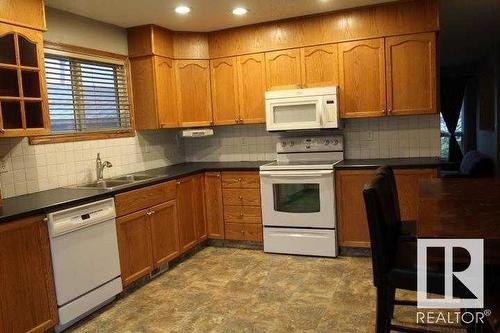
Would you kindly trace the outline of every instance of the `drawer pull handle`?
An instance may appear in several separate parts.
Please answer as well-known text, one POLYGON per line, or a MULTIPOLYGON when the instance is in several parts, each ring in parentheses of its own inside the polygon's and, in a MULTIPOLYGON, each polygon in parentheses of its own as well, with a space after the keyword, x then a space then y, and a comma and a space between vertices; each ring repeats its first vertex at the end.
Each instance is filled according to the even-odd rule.
POLYGON ((240 212, 240 217, 243 217, 244 216, 243 212, 240 212))
POLYGON ((239 200, 243 200, 243 197, 241 195, 237 198, 239 198, 239 200))
POLYGON ((242 182, 242 178, 241 177, 237 179, 239 180, 237 181, 242 182))

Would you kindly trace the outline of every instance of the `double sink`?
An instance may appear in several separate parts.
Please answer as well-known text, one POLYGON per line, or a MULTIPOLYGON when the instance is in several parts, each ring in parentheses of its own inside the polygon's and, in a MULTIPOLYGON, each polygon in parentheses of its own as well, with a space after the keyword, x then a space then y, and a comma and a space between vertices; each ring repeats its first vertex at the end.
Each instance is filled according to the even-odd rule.
POLYGON ((72 186, 73 188, 84 189, 104 189, 111 190, 125 186, 146 181, 157 177, 158 176, 143 174, 130 174, 132 175, 127 175, 115 177, 81 185, 72 186))

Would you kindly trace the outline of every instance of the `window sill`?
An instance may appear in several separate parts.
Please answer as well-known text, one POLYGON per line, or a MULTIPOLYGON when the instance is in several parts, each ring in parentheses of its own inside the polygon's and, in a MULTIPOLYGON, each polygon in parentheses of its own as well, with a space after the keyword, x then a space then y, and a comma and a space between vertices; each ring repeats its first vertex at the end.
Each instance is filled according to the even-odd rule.
POLYGON ((116 138, 131 137, 135 136, 135 130, 118 130, 116 131, 111 131, 101 132, 69 134, 48 135, 29 137, 29 145, 47 144, 82 141, 94 140, 111 139, 116 138))

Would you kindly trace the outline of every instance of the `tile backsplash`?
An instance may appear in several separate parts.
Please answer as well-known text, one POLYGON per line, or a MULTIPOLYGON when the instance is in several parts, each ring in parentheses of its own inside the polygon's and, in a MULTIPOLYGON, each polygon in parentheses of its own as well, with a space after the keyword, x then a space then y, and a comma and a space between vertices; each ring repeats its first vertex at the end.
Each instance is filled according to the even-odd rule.
MULTIPOLYGON (((95 161, 97 153, 101 152, 101 159, 110 161, 114 167, 104 170, 104 176, 109 177, 189 161, 262 161, 275 159, 276 143, 280 136, 292 134, 268 133, 263 125, 215 126, 215 136, 204 138, 179 139, 178 130, 140 131, 136 137, 29 146, 27 138, 0 139, 0 157, 4 166, 0 173, 0 182, 3 198, 65 186, 85 183, 95 180, 95 161)), ((344 122, 345 147, 345 159, 367 158, 427 157, 440 155, 440 126, 438 114, 425 116, 393 117, 366 119, 351 119, 344 122)))
POLYGON ((65 186, 85 183, 95 180, 95 162, 97 153, 101 152, 101 159, 110 161, 114 167, 104 169, 104 176, 108 177, 128 173, 184 162, 184 152, 182 144, 176 137, 177 131, 171 130, 167 131, 148 131, 140 132, 134 137, 40 145, 29 145, 27 138, 19 139, 0 139, 0 156, 4 166, 0 178, 2 197, 10 197, 65 186))
MULTIPOLYGON (((345 140, 345 158, 351 159, 368 158, 428 157, 440 155, 440 124, 438 115, 425 115, 421 116, 393 117, 362 119, 351 119, 344 121, 344 129, 335 132, 343 133, 345 140)), ((230 161, 247 160, 254 161, 275 159, 276 142, 281 135, 292 135, 294 134, 268 133, 265 129, 265 125, 241 125, 237 126, 216 127, 214 137, 185 139, 185 155, 187 161, 230 161)))

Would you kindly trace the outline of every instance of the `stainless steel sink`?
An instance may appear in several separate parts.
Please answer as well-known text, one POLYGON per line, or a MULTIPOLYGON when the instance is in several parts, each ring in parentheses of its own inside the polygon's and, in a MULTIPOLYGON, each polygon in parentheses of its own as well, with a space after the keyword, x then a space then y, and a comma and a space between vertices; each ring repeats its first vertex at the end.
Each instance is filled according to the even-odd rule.
POLYGON ((154 176, 147 175, 141 174, 137 174, 135 175, 125 175, 103 180, 98 182, 94 182, 81 185, 77 185, 72 188, 87 189, 106 189, 110 190, 118 188, 124 186, 154 178, 154 176))

